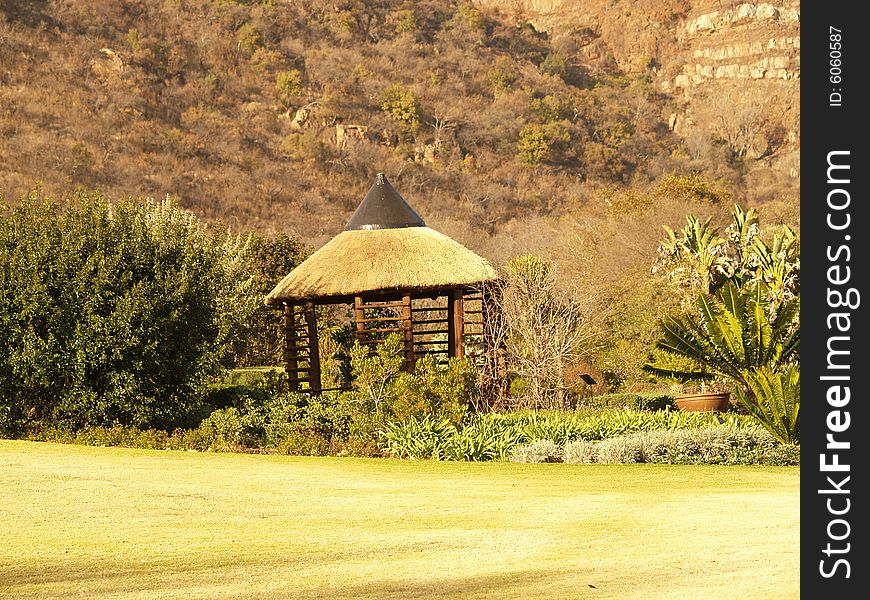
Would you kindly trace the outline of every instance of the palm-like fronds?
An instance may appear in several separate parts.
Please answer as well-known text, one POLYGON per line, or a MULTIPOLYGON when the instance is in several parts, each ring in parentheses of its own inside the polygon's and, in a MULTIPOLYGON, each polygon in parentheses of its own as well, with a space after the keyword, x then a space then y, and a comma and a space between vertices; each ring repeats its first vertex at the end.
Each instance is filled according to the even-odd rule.
POLYGON ((800 409, 800 391, 799 366, 791 363, 778 373, 768 366, 748 370, 744 375, 748 390, 737 388, 735 392, 738 399, 757 420, 775 437, 783 443, 799 443, 800 435, 799 413, 800 409))
POLYGON ((698 367, 694 371, 669 368, 666 360, 646 365, 645 369, 651 373, 685 380, 724 377, 736 383, 735 392, 738 398, 765 428, 784 443, 796 443, 799 439, 799 367, 797 363, 800 344, 799 321, 799 298, 787 299, 772 305, 765 285, 761 283, 742 289, 730 281, 713 295, 703 295, 698 298, 695 312, 665 318, 661 323, 662 336, 656 347, 667 357, 687 359, 698 367))
POLYGON ((697 300, 695 312, 666 318, 661 322, 662 336, 656 347, 667 354, 687 358, 698 364, 696 371, 676 371, 653 363, 645 366, 646 370, 654 374, 689 379, 708 378, 718 375, 734 380, 745 387, 745 372, 753 368, 786 364, 796 358, 799 351, 799 327, 796 320, 799 300, 795 299, 781 303, 772 320, 768 317, 767 289, 762 283, 746 289, 739 289, 731 281, 713 295, 702 295, 697 300))

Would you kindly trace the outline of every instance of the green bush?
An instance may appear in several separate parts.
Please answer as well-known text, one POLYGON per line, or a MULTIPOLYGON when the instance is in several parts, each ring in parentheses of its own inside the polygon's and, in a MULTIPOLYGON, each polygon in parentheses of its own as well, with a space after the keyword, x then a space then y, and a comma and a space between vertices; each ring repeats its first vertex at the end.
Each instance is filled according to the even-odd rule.
POLYGON ((200 424, 199 428, 210 449, 228 451, 233 451, 249 445, 252 440, 251 421, 246 415, 242 415, 239 410, 233 407, 216 410, 200 424))
POLYGON ((237 47, 245 56, 250 57, 254 54, 254 52, 264 46, 264 39, 262 34, 252 23, 244 23, 236 32, 237 47))
POLYGON ((524 125, 520 132, 517 147, 517 156, 521 163, 527 166, 536 166, 553 158, 556 151, 566 146, 570 141, 570 135, 566 127, 561 122, 543 125, 531 123, 524 125))
POLYGON ((464 426, 456 429, 452 437, 446 441, 446 454, 451 460, 482 461, 503 460, 507 458, 512 449, 523 441, 522 434, 513 428, 505 427, 497 421, 487 418, 483 415, 471 417, 464 426))
POLYGON ((482 31, 485 26, 482 14, 479 9, 470 2, 463 2, 457 6, 456 11, 446 24, 447 27, 464 29, 470 31, 482 31))
POLYGON ((398 122, 404 132, 411 134, 416 132, 420 123, 420 111, 418 99, 413 91, 400 84, 393 84, 386 89, 381 100, 381 108, 387 116, 398 122))
POLYGON ((519 79, 519 73, 511 60, 506 57, 502 57, 496 61, 494 66, 488 70, 486 75, 495 96, 511 90, 519 79))
POLYGON ((398 458, 421 459, 432 459, 439 460, 448 458, 445 441, 455 435, 457 428, 445 419, 435 419, 428 415, 420 418, 413 417, 402 423, 387 423, 383 434, 384 442, 383 447, 388 455, 398 458))
POLYGON ((0 348, 0 425, 7 429, 20 428, 26 420, 75 428, 120 424, 146 428, 168 428, 180 423, 201 403, 206 385, 228 352, 238 322, 239 296, 247 290, 247 275, 237 265, 245 243, 212 235, 197 219, 168 200, 126 199, 111 205, 98 194, 79 193, 65 208, 33 194, 14 206, 0 207, 0 348))
POLYGON ((303 90, 302 73, 296 69, 279 72, 276 76, 276 88, 280 102, 283 106, 287 107, 291 106, 296 98, 302 94, 303 90))
POLYGON ((444 365, 438 364, 432 355, 424 355, 416 364, 415 370, 410 373, 401 373, 395 380, 392 391, 394 398, 391 404, 391 413, 395 419, 400 420, 414 416, 429 415, 448 419, 452 424, 461 422, 468 408, 469 401, 476 393, 476 370, 474 364, 469 360, 453 357, 444 365))
MULTIPOLYGON (((588 415, 557 411, 537 412, 527 411, 511 413, 473 414, 457 427, 445 419, 435 419, 428 416, 420 418, 413 417, 400 422, 386 423, 380 444, 385 454, 401 458, 467 460, 504 460, 520 445, 547 439, 561 446, 577 441, 592 442, 648 431, 693 429, 705 427, 720 427, 714 413, 666 411, 611 411, 588 415)), ((739 430, 756 427, 753 418, 728 412, 724 416, 725 426, 739 430)), ((607 451, 620 456, 621 451, 615 447, 607 451)))
POLYGON ((691 174, 687 175, 669 174, 662 178, 657 185, 657 193, 668 198, 675 198, 688 202, 718 204, 723 204, 730 201, 732 194, 721 181, 711 181, 700 175, 691 174))
POLYGON ((350 351, 351 377, 354 389, 349 399, 357 404, 362 412, 397 420, 418 416, 429 416, 446 419, 458 424, 466 413, 469 404, 477 393, 476 384, 476 369, 470 360, 453 357, 445 363, 438 363, 430 354, 418 359, 413 372, 403 372, 405 362, 404 343, 398 335, 392 334, 373 350, 356 342, 350 351))

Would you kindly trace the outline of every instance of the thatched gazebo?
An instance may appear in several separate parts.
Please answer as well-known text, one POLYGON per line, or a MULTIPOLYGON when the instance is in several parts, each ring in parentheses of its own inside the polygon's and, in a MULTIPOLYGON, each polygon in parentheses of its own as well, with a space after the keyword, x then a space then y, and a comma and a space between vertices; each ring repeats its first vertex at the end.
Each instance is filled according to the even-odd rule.
POLYGON ((427 354, 462 357, 468 355, 484 360, 489 350, 486 322, 490 306, 486 291, 487 284, 499 278, 489 262, 450 238, 427 226, 381 172, 342 232, 323 246, 281 280, 265 299, 266 305, 283 310, 285 334, 285 363, 292 387, 318 393, 322 390, 317 327, 316 305, 352 303, 357 339, 361 344, 378 344, 389 333, 400 333, 405 342, 405 368, 412 371, 418 357, 427 354))

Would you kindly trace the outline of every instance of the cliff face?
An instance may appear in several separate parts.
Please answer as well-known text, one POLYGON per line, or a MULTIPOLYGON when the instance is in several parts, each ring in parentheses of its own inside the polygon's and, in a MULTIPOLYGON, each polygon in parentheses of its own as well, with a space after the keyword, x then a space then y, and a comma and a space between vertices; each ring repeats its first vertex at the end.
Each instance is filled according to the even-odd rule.
POLYGON ((627 73, 649 72, 657 88, 675 98, 674 111, 666 117, 671 127, 691 144, 702 136, 728 144, 736 154, 745 158, 750 167, 770 167, 791 177, 798 178, 800 43, 800 6, 797 0, 773 0, 761 3, 700 0, 479 0, 480 4, 530 22, 555 37, 582 34, 584 59, 595 61, 606 57, 627 73))

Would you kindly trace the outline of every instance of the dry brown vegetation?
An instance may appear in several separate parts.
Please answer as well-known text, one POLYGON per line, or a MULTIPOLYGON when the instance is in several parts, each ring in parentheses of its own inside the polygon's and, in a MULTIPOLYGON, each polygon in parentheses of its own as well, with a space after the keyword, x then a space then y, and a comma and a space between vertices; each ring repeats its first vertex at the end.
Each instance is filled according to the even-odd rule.
MULTIPOLYGON (((58 197, 78 188, 99 188, 108 195, 174 196, 201 217, 243 230, 296 235, 315 247, 337 233, 371 184, 374 174, 382 170, 430 224, 499 264, 526 251, 546 256, 571 284, 600 288, 604 301, 622 309, 611 325, 620 332, 591 368, 607 371, 609 362, 625 358, 628 343, 639 353, 662 293, 648 275, 664 223, 677 228, 688 211, 725 221, 731 203, 765 204, 764 222, 798 224, 796 184, 747 167, 745 159, 707 136, 677 137, 666 124, 675 100, 656 90, 645 73, 622 74, 606 51, 593 61, 581 49, 594 42, 588 29, 552 38, 527 23, 514 23, 492 10, 453 0, 356 0, 293 2, 242 0, 178 0, 117 2, 113 0, 0 0, 0 194, 14 200, 40 182, 46 195, 58 197)), ((752 122, 751 107, 733 113, 739 124, 722 115, 722 134, 739 146, 752 122)), ((634 371, 614 376, 613 381, 636 381, 634 371)))

